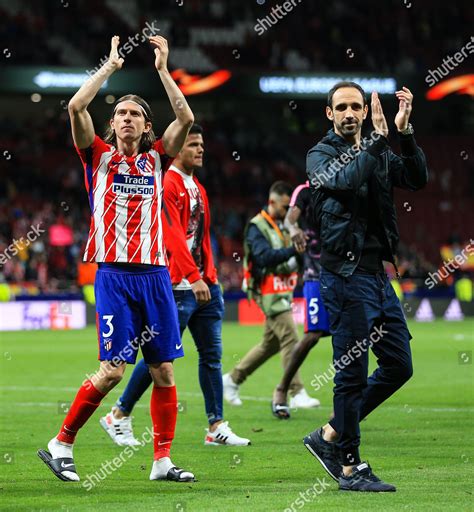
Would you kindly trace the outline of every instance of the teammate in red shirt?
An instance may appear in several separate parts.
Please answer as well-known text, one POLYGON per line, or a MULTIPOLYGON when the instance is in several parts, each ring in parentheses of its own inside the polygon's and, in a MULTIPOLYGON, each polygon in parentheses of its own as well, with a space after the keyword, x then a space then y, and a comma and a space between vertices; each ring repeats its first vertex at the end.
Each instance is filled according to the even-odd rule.
MULTIPOLYGON (((191 129, 183 147, 164 179, 164 195, 163 224, 174 298, 177 305, 181 335, 188 326, 199 354, 199 379, 204 398, 208 426, 204 440, 205 445, 248 446, 250 441, 235 434, 223 417, 223 388, 221 367, 222 349, 222 323, 224 312, 224 303, 214 264, 210 235, 210 209, 206 191, 195 175, 195 170, 201 168, 204 149, 204 143, 201 126, 195 124, 191 129)), ((135 367, 129 382, 115 408, 101 419, 101 424, 115 442, 120 445, 136 445, 138 441, 133 436, 130 415, 136 403, 151 383, 151 378, 143 359, 135 367)))
POLYGON ((92 378, 84 381, 75 398, 57 436, 48 443, 48 450, 39 450, 38 454, 58 478, 67 481, 79 481, 73 459, 73 445, 77 433, 97 408, 104 397, 122 378, 127 363, 134 364, 140 346, 154 383, 150 407, 153 426, 154 458, 150 480, 193 481, 194 475, 175 466, 170 459, 170 449, 174 436, 177 413, 177 402, 172 363, 175 358, 183 356, 177 316, 163 241, 161 213, 162 175, 181 148, 194 121, 193 115, 184 97, 167 70, 168 47, 166 39, 160 36, 149 38, 155 52, 155 66, 177 117, 164 132, 162 139, 157 140, 152 130, 152 113, 148 104, 139 96, 128 95, 118 99, 114 106, 105 140, 97 136, 87 108, 107 78, 122 66, 124 60, 118 54, 119 37, 113 36, 109 61, 80 88, 68 104, 74 143, 84 165, 86 186, 91 210, 91 226, 84 260, 99 263, 95 284, 100 368, 92 378))

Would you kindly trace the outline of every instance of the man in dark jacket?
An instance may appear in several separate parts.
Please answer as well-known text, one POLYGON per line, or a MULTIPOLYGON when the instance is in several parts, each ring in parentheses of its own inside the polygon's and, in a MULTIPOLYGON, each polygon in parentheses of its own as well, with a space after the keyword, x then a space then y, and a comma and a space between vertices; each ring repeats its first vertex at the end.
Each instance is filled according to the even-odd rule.
POLYGON ((395 120, 401 151, 400 158, 391 151, 387 139, 389 131, 377 93, 372 92, 371 113, 374 129, 369 138, 361 139, 361 126, 369 111, 363 89, 354 82, 339 82, 329 91, 326 113, 334 128, 307 154, 307 173, 311 184, 314 215, 321 237, 321 295, 329 314, 333 346, 334 396, 334 418, 327 424, 305 437, 304 444, 339 484, 340 489, 359 491, 395 491, 395 487, 378 479, 367 463, 361 461, 359 454, 360 434, 359 423, 406 382, 412 376, 412 361, 409 341, 411 337, 399 302, 383 270, 383 260, 394 263, 399 238, 393 196, 393 186, 415 191, 427 184, 428 174, 424 153, 416 144, 410 119, 413 96, 406 86, 395 93, 400 105, 395 120), (368 348, 374 352, 379 366, 368 379, 368 348))

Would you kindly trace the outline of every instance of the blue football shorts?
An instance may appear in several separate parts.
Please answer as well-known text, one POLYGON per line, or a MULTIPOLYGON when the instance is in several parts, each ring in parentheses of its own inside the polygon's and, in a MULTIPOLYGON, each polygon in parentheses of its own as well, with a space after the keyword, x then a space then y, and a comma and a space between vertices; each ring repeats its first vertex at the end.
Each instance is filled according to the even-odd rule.
POLYGON ((320 290, 320 285, 319 281, 306 281, 303 286, 303 293, 305 301, 305 317, 304 332, 306 333, 310 332, 321 331, 328 335, 329 335, 329 318, 321 297, 320 290))
POLYGON ((180 335, 177 310, 168 269, 164 266, 150 266, 150 269, 139 266, 106 264, 100 263, 95 280, 96 315, 99 349, 99 361, 106 361, 135 363, 139 348, 147 364, 154 364, 175 359, 184 356, 180 335))

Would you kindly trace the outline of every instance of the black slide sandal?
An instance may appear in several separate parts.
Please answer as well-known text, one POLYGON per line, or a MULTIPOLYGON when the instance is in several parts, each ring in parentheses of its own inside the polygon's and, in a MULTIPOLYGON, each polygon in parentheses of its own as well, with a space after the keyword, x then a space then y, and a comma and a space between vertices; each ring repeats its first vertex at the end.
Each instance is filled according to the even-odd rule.
POLYGON ((67 471, 77 474, 74 462, 72 458, 59 458, 53 459, 51 455, 48 451, 40 449, 36 452, 40 458, 49 468, 55 475, 55 476, 61 480, 70 482, 75 480, 71 480, 63 475, 62 472, 67 471))
POLYGON ((165 480, 179 482, 192 482, 196 481, 194 476, 191 472, 187 471, 175 466, 170 469, 167 474, 165 480), (193 476, 182 476, 183 473, 188 473, 193 476))
POLYGON ((271 404, 272 414, 277 418, 281 420, 286 420, 290 419, 290 409, 288 405, 286 404, 275 404, 272 400, 271 404))

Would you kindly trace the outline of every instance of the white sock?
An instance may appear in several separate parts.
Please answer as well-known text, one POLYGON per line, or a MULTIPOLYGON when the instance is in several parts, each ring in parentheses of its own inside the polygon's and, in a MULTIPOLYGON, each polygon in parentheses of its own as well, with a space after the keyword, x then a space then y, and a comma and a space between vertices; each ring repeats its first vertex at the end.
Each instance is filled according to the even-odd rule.
POLYGON ((150 475, 150 480, 155 480, 165 478, 168 472, 171 468, 175 466, 171 461, 169 457, 163 457, 160 459, 154 461, 150 475))
MULTIPOLYGON (((53 459, 60 458, 73 458, 73 445, 71 444, 60 442, 55 436, 48 444, 48 449, 53 459)), ((62 475, 72 481, 78 481, 80 480, 79 476, 75 473, 71 471, 61 471, 62 475)))
POLYGON ((53 459, 58 458, 73 458, 73 445, 71 444, 65 443, 58 441, 55 436, 48 444, 48 449, 53 459))

